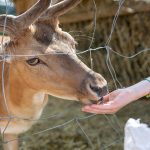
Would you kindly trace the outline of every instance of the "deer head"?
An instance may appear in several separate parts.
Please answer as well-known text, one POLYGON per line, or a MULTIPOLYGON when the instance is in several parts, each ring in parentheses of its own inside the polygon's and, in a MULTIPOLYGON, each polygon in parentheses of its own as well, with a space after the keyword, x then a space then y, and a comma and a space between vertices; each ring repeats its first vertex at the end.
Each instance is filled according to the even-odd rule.
POLYGON ((27 85, 28 87, 37 91, 41 91, 47 94, 54 95, 54 96, 72 100, 79 100, 84 103, 87 104, 91 103, 91 101, 98 101, 100 97, 104 96, 107 92, 106 83, 105 79, 99 74, 94 72, 78 59, 75 47, 76 43, 72 36, 66 32, 62 31, 59 26, 58 17, 69 11, 69 10, 77 5, 81 0, 65 0, 53 5, 50 5, 50 0, 39 0, 36 4, 24 13, 16 17, 15 16, 7 15, 7 20, 5 15, 0 15, 0 30, 3 31, 5 19, 6 19, 6 25, 5 29, 6 33, 10 36, 10 41, 4 45, 5 54, 10 56, 9 67, 14 76, 22 80, 23 86, 27 85))

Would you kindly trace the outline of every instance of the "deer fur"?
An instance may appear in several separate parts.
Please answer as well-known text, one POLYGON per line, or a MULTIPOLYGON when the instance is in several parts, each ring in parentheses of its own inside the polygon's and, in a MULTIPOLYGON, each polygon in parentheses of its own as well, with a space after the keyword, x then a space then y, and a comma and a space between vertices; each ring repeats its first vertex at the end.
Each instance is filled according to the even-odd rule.
MULTIPOLYGON (((50 0, 40 0, 24 13, 18 16, 7 16, 7 21, 5 33, 9 35, 10 40, 3 45, 4 51, 1 52, 2 58, 0 65, 0 81, 2 86, 0 86, 0 125, 1 133, 3 137, 4 147, 5 150, 18 150, 18 143, 17 141, 18 135, 29 130, 35 121, 39 119, 48 100, 47 95, 51 95, 62 98, 72 100, 80 101, 85 104, 90 104, 98 101, 100 97, 104 96, 107 92, 106 85, 106 80, 99 74, 94 72, 78 59, 75 47, 76 43, 72 36, 63 31, 59 27, 58 17, 67 12, 78 4, 81 0, 65 0, 59 3, 50 6, 50 0)), ((0 30, 3 32, 6 15, 0 15, 0 30)))

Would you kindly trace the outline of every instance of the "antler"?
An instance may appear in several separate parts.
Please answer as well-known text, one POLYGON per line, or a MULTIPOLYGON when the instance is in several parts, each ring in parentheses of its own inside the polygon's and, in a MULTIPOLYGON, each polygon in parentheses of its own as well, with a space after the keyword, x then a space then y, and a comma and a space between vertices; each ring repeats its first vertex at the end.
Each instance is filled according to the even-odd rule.
POLYGON ((51 0, 40 0, 28 10, 24 13, 16 17, 11 15, 0 15, 0 31, 3 31, 5 24, 6 21, 6 33, 11 36, 15 35, 15 32, 17 32, 24 29, 29 27, 32 23, 36 21, 39 17, 40 16, 46 11, 50 4, 51 0))
MULTIPOLYGON (((51 18, 56 18, 64 14, 74 7, 79 4, 81 0, 65 0, 60 2, 56 4, 55 3, 55 2, 52 1, 52 4, 55 4, 55 5, 50 6, 49 8, 44 15, 41 16, 39 20, 41 21, 48 20, 51 18)), ((59 1, 61 0, 57 0, 59 1)))

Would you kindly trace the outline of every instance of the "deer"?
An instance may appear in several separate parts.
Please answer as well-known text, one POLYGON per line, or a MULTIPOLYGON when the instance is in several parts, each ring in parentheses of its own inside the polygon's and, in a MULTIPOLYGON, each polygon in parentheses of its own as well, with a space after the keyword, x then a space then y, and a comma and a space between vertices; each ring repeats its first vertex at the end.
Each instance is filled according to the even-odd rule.
POLYGON ((18 150, 18 135, 25 132, 30 129, 35 122, 33 120, 37 120, 41 117, 42 112, 48 101, 48 94, 62 99, 79 101, 85 105, 89 105, 98 102, 100 98, 107 94, 107 82, 102 75, 93 71, 79 59, 76 53, 76 42, 70 34, 62 30, 59 26, 59 17, 66 13, 79 4, 81 0, 64 0, 53 5, 50 0, 38 0, 30 9, 18 16, 8 15, 0 15, 0 31, 3 32, 5 27, 5 32, 11 39, 2 45, 3 49, 1 52, 2 61, 0 63, 0 81, 2 86, 0 86, 0 130, 3 137, 3 143, 4 150, 18 150))

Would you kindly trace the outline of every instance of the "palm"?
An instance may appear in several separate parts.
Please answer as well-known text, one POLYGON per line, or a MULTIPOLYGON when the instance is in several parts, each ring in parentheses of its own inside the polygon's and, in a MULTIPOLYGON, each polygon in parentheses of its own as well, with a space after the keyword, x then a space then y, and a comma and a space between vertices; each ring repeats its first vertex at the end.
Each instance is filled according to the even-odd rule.
POLYGON ((100 105, 96 105, 86 106, 83 108, 83 111, 94 113, 101 114, 106 114, 104 113, 111 114, 116 112, 129 103, 131 99, 131 98, 130 94, 131 95, 130 91, 129 91, 126 89, 119 89, 110 93, 104 97, 104 103, 100 105))

